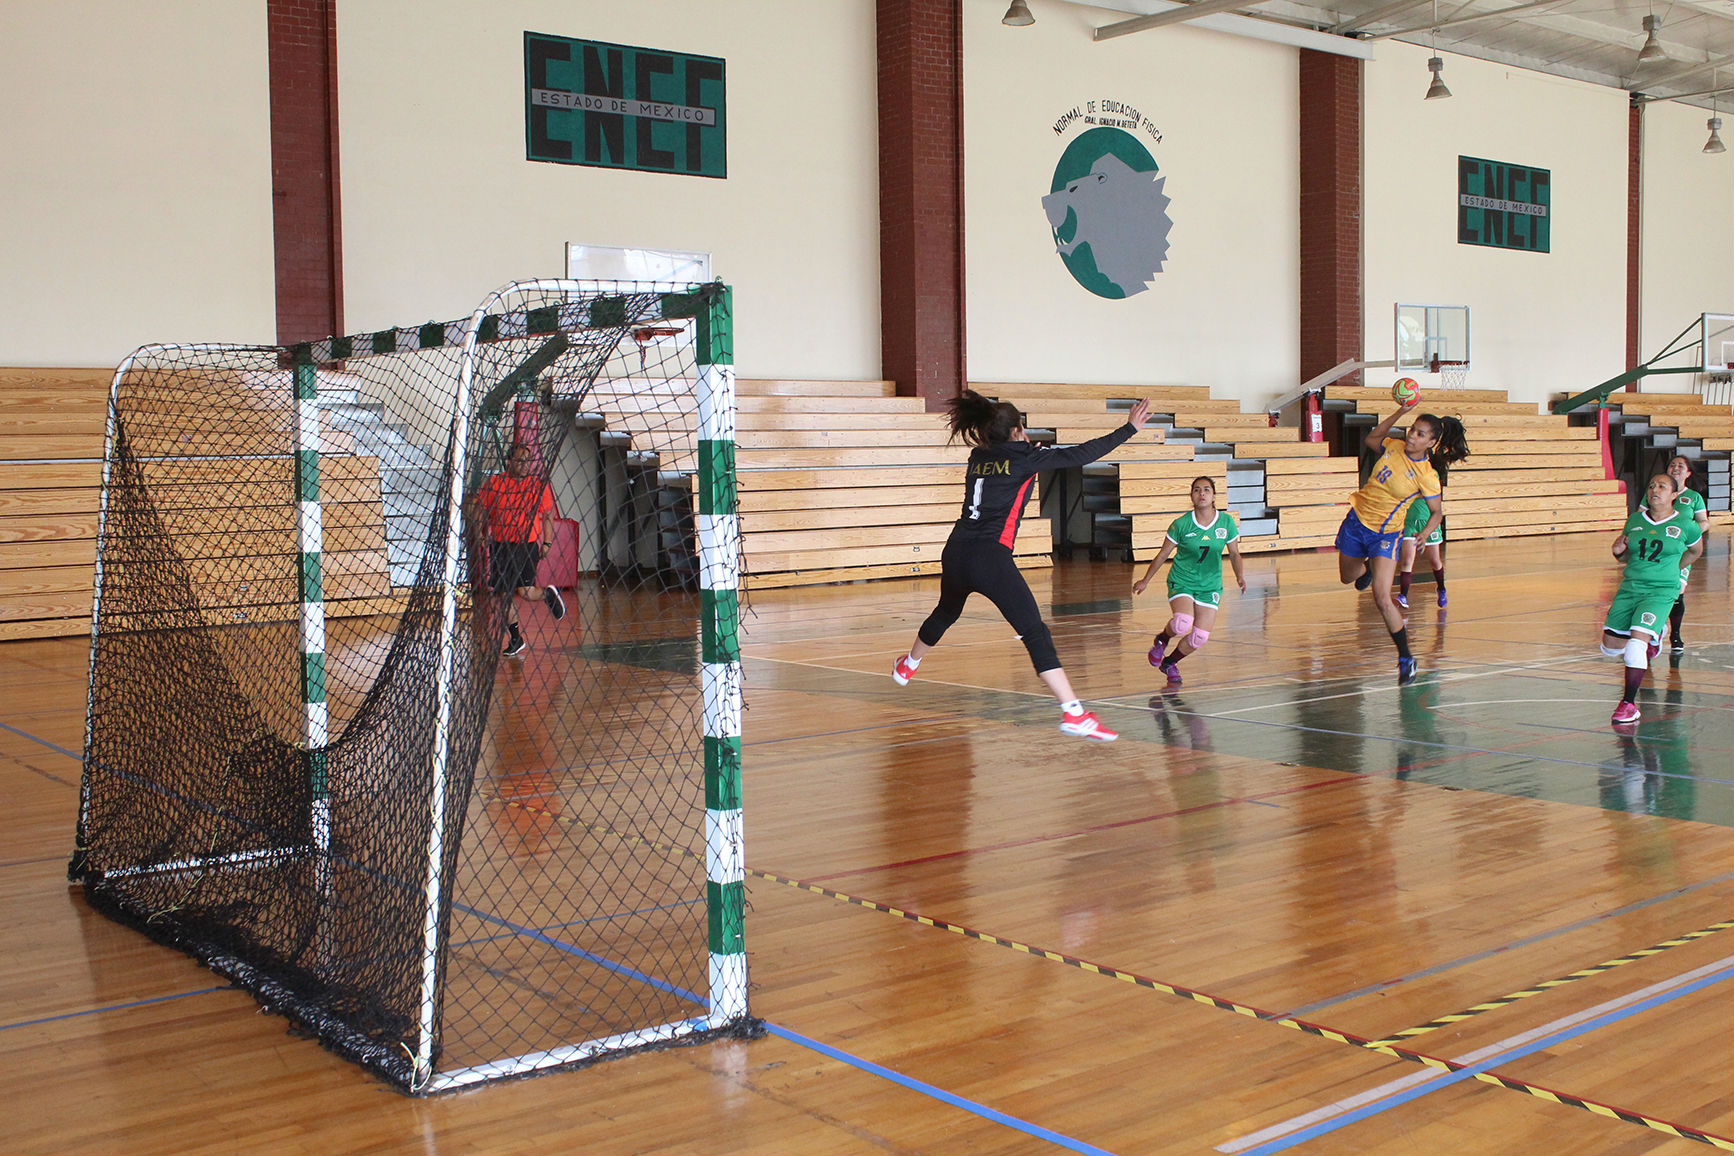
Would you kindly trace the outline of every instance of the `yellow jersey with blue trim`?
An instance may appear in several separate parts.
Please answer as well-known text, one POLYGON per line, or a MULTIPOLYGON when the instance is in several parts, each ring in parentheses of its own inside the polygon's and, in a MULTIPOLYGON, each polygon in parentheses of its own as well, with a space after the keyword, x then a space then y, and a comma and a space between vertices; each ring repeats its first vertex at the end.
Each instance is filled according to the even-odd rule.
POLYGON ((1390 532, 1393 527, 1400 530, 1411 503, 1439 497, 1442 491, 1440 480, 1429 459, 1414 460, 1408 456, 1403 438, 1387 438, 1383 443, 1383 451, 1367 481, 1351 498, 1351 506, 1362 525, 1376 533, 1390 532))

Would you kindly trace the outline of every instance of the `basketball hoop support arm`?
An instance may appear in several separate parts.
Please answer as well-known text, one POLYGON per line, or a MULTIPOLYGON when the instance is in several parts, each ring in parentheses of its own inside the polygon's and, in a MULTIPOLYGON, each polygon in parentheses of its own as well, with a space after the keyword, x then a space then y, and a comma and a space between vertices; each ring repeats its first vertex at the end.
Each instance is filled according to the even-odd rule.
MULTIPOLYGON (((1351 359, 1342 362, 1332 368, 1307 380, 1298 389, 1269 406, 1267 412, 1272 426, 1276 426, 1280 414, 1290 406, 1306 397, 1319 394, 1324 388, 1350 373, 1369 368, 1390 368, 1396 365, 1395 361, 1366 361, 1351 359)), ((1316 436, 1310 436, 1314 431, 1302 428, 1302 440, 1322 440, 1322 431, 1316 436)), ((1318 412, 1309 408, 1309 415, 1318 412)))

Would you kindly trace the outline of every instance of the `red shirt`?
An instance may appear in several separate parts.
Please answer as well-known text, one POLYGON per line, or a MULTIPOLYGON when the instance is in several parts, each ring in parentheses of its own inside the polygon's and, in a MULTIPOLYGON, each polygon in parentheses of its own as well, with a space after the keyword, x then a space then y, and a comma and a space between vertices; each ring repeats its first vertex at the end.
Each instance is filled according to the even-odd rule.
POLYGON ((490 477, 478 494, 478 502, 484 511, 490 540, 504 542, 528 542, 538 540, 542 515, 554 510, 553 496, 545 481, 532 475, 517 479, 503 473, 490 477))

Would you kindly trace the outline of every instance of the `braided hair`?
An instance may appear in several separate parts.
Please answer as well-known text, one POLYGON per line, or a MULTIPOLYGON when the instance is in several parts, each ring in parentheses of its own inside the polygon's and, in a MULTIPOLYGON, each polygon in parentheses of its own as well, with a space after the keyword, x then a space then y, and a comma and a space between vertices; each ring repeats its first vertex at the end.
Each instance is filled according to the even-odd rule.
POLYGON ((1424 414, 1416 420, 1428 423, 1437 441, 1429 454, 1430 462, 1444 485, 1451 464, 1464 460, 1470 455, 1464 423, 1458 418, 1424 414))
POLYGON ((968 444, 980 447, 990 447, 1010 440, 1012 433, 1023 426, 1023 416, 1016 406, 1008 402, 992 400, 972 390, 967 389, 947 403, 948 418, 951 431, 951 440, 961 439, 968 444))

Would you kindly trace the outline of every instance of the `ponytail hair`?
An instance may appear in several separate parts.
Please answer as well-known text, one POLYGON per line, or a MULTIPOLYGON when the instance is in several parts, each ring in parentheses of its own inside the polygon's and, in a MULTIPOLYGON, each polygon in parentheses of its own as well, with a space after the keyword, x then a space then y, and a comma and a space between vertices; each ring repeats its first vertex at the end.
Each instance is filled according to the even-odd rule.
POLYGON ((1017 407, 1008 402, 992 400, 972 390, 967 389, 947 403, 948 418, 951 431, 951 440, 961 439, 968 444, 979 447, 989 447, 1009 441, 1012 433, 1023 425, 1023 417, 1017 407))
POLYGON ((1448 474, 1450 465, 1463 460, 1470 456, 1465 427, 1462 421, 1455 417, 1442 417, 1431 414, 1424 414, 1418 420, 1427 422, 1435 434, 1436 442, 1430 454, 1430 461, 1443 484, 1448 474))

